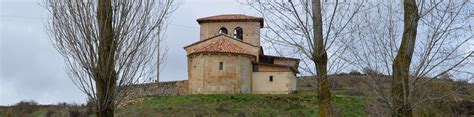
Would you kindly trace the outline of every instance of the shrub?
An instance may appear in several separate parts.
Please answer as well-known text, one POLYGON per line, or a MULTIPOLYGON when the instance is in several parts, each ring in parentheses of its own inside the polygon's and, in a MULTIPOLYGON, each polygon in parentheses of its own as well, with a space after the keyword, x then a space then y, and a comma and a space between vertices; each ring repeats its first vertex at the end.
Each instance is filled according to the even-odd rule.
POLYGON ((26 101, 28 100, 23 100, 19 102, 14 105, 15 106, 35 106, 39 104, 35 101, 33 100, 26 101))
POLYGON ((348 73, 342 72, 341 73, 337 73, 334 75, 339 76, 343 76, 348 75, 348 73))
POLYGON ((378 71, 371 68, 364 68, 363 70, 364 74, 372 76, 384 76, 384 74, 383 74, 378 71))
POLYGON ((451 109, 455 110, 453 111, 460 115, 474 115, 474 102, 466 100, 462 100, 464 101, 461 101, 454 105, 455 106, 451 109))
POLYGON ((359 71, 355 70, 353 70, 349 72, 349 75, 354 75, 358 76, 362 75, 359 71))
POLYGON ((25 101, 27 100, 23 100, 19 102, 14 105, 13 106, 14 109, 19 111, 22 114, 28 114, 33 112, 35 107, 39 104, 33 100, 25 101))
POLYGON ((453 82, 456 90, 461 94, 464 95, 469 95, 469 84, 467 80, 458 80, 460 81, 455 81, 453 82))

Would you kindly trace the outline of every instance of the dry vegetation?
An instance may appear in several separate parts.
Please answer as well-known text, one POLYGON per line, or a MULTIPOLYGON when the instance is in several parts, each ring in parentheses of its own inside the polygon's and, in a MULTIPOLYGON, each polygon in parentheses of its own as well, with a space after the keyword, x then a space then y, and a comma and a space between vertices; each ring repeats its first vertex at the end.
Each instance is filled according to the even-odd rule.
MULTIPOLYGON (((218 115, 241 116, 239 115, 262 116, 284 115, 293 116, 297 115, 312 116, 317 116, 317 101, 315 87, 307 83, 316 79, 311 77, 301 77, 298 81, 298 87, 300 90, 294 94, 276 95, 238 94, 188 95, 190 96, 152 96, 133 99, 122 103, 116 112, 116 116, 141 116, 164 115, 176 116, 187 115, 218 115)), ((330 87, 333 94, 333 103, 335 103, 335 115, 344 116, 386 116, 390 111, 382 106, 381 101, 377 100, 376 96, 367 83, 368 77, 361 73, 354 71, 353 72, 330 75, 330 87)), ((422 93, 415 93, 414 96, 426 94, 438 95, 451 94, 439 99, 431 99, 417 105, 414 109, 414 116, 449 116, 474 114, 474 84, 470 84, 464 81, 456 81, 445 79, 439 79, 428 83, 420 89, 422 93), (455 95, 450 93, 454 91, 455 95)), ((11 116, 46 116, 50 115, 59 116, 76 116, 93 115, 93 109, 85 105, 75 105, 62 103, 57 105, 39 105, 32 101, 22 101, 15 105, 8 107, 0 107, 0 115, 8 117, 11 116)), ((389 87, 391 84, 389 80, 390 76, 386 76, 379 78, 385 87, 389 87)))
MULTIPOLYGON (((439 79, 435 79, 418 88, 413 95, 416 102, 421 102, 415 104, 414 111, 414 115, 419 116, 428 116, 441 115, 445 116, 468 115, 474 114, 474 93, 474 84, 468 82, 463 80, 439 79), (429 95, 433 97, 440 97, 438 98, 419 98, 422 97, 427 97, 422 95, 429 95)), ((380 86, 385 87, 383 92, 389 93, 389 88, 391 84, 391 76, 382 75, 377 79, 370 78, 364 74, 356 72, 352 72, 350 73, 343 73, 334 75, 330 75, 330 80, 331 90, 334 95, 361 96, 369 97, 369 99, 365 106, 365 111, 367 115, 385 116, 389 114, 390 110, 384 106, 383 101, 378 99, 379 94, 375 94, 370 80, 379 80, 380 86)), ((298 83, 300 89, 306 91, 316 89, 306 82, 311 82, 316 79, 312 77, 302 77, 298 83)))

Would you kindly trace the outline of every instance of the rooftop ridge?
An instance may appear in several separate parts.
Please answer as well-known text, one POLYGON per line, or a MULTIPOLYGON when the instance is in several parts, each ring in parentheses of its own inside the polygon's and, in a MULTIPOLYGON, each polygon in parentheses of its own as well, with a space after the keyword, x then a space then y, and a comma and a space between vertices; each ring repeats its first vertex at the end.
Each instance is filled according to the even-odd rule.
POLYGON ((264 19, 262 17, 250 16, 242 14, 220 14, 222 15, 217 15, 200 18, 196 20, 199 24, 203 23, 216 22, 258 22, 260 23, 260 27, 263 27, 264 23, 264 19))

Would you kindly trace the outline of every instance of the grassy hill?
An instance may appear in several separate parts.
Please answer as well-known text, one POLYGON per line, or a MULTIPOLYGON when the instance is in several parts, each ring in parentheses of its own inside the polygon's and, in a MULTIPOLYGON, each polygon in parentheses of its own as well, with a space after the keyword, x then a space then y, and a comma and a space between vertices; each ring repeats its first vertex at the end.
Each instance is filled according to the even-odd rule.
MULTIPOLYGON (((148 116, 159 115, 182 116, 201 116, 199 115, 207 116, 212 115, 239 116, 269 116, 282 115, 295 116, 299 115, 306 116, 316 116, 318 111, 317 99, 313 93, 302 93, 298 94, 287 94, 273 95, 267 94, 263 95, 255 94, 223 94, 201 95, 194 95, 174 97, 145 97, 142 102, 117 109, 116 116, 148 116)), ((342 116, 365 116, 364 108, 367 98, 360 96, 348 96, 338 95, 332 98, 336 106, 337 113, 342 116)))
MULTIPOLYGON (((299 93, 291 94, 222 94, 200 95, 176 96, 154 96, 144 97, 128 101, 116 110, 116 116, 120 117, 141 116, 218 116, 318 116, 318 103, 314 89, 316 89, 307 82, 313 82, 315 78, 306 78, 298 81, 299 93)), ((448 94, 447 97, 437 99, 429 100, 416 106, 413 113, 417 116, 454 116, 458 114, 474 114, 474 84, 445 80, 435 80, 425 84, 417 91, 413 95, 419 97, 414 99, 423 100, 426 94, 435 95, 443 95, 448 94)), ((366 84, 369 79, 364 76, 348 76, 335 76, 331 81, 331 89, 333 96, 334 109, 337 115, 342 117, 375 116, 382 116, 388 114, 387 108, 382 107, 383 105, 368 85, 366 84)), ((89 116, 93 114, 93 110, 80 106, 69 106, 68 105, 52 105, 14 106, 4 107, 0 106, 0 117, 8 116, 19 117, 27 116, 38 117, 46 117, 49 115, 53 117, 76 116, 89 116)), ((385 87, 387 93, 390 82, 386 79, 381 79, 381 85, 385 87)))
MULTIPOLYGON (((247 116, 273 116, 277 115, 282 116, 318 116, 318 111, 317 99, 314 93, 310 92, 294 94, 222 94, 200 95, 176 96, 155 96, 139 98, 132 104, 120 107, 116 110, 116 116, 120 117, 143 116, 155 116, 159 115, 166 116, 247 116)), ((29 109, 28 112, 13 108, 4 108, 0 109, 0 117, 5 116, 25 116, 42 117, 51 116, 56 117, 80 115, 85 117, 87 109, 83 108, 43 107, 39 107, 37 108, 29 109)), ((333 97, 333 102, 336 104, 334 108, 340 116, 349 116, 354 117, 361 116, 365 116, 364 108, 367 98, 362 96, 351 96, 337 95, 333 97)))

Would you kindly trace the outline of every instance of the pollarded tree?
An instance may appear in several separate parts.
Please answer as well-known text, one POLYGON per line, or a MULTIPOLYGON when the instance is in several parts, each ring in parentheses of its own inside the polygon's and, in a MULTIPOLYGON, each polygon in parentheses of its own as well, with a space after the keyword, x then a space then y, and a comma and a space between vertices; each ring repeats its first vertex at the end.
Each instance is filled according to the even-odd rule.
POLYGON ((289 53, 300 57, 303 65, 299 69, 303 71, 303 74, 317 76, 317 82, 310 84, 316 84, 320 108, 319 112, 321 117, 330 116, 334 116, 331 101, 331 96, 328 75, 331 72, 336 73, 343 68, 345 64, 337 58, 346 51, 345 45, 351 42, 349 41, 347 35, 353 32, 348 26, 353 23, 352 20, 363 8, 364 1, 341 1, 337 0, 333 1, 307 0, 257 0, 246 3, 261 14, 265 18, 267 30, 261 34, 267 43, 272 45, 278 54, 285 54, 289 53))
POLYGON ((410 116, 411 111, 419 105, 423 104, 432 100, 439 100, 454 95, 455 91, 441 94, 429 93, 431 89, 422 88, 427 84, 433 83, 432 81, 447 73, 455 73, 457 77, 463 74, 473 74, 469 67, 472 66, 472 58, 473 50, 468 50, 470 45, 469 41, 473 39, 472 26, 472 14, 468 14, 470 2, 466 1, 446 0, 422 1, 418 3, 411 0, 402 2, 398 1, 370 2, 371 9, 365 12, 357 19, 360 24, 354 25, 353 29, 361 29, 351 37, 358 42, 353 44, 345 60, 352 64, 359 69, 370 68, 387 75, 392 76, 391 83, 387 85, 384 81, 385 77, 378 75, 369 75, 367 82, 376 96, 378 101, 381 101, 386 110, 391 112, 393 116, 410 116), (391 90, 392 92, 386 93, 391 90))
POLYGON ((158 57, 161 50, 160 45, 161 38, 165 29, 166 22, 170 15, 177 8, 177 1, 173 0, 97 0, 45 0, 45 4, 50 14, 49 21, 47 27, 53 44, 59 52, 65 59, 69 75, 73 82, 94 102, 98 117, 107 116, 113 116, 114 109, 127 94, 129 90, 124 86, 144 80, 153 76, 158 67, 161 62, 153 60, 162 57, 158 57))

